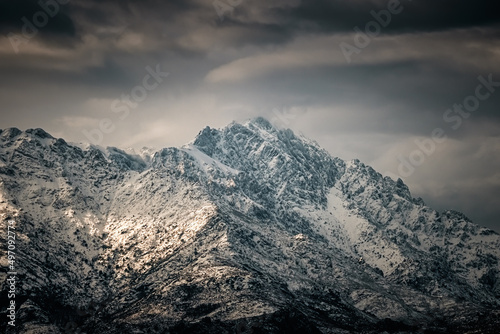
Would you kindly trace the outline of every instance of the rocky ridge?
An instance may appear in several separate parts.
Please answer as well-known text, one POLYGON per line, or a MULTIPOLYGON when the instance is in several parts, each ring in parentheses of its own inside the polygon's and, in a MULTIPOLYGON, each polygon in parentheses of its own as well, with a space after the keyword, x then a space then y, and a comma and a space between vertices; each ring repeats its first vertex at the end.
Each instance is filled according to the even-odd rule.
MULTIPOLYGON (((473 223, 456 211, 437 212, 413 196, 402 181, 384 177, 358 160, 346 161, 333 157, 314 142, 287 130, 277 128, 261 117, 242 123, 233 123, 222 129, 204 128, 192 142, 182 147, 134 152, 114 148, 72 144, 55 138, 41 129, 20 130, 13 128, 0 131, 0 184, 1 244, 6 245, 6 221, 16 221, 18 326, 6 330, 17 333, 105 332, 158 333, 260 333, 425 332, 493 332, 498 327, 500 235, 473 223)), ((2 285, 2 313, 7 306, 7 255, 2 247, 0 281, 2 285)))

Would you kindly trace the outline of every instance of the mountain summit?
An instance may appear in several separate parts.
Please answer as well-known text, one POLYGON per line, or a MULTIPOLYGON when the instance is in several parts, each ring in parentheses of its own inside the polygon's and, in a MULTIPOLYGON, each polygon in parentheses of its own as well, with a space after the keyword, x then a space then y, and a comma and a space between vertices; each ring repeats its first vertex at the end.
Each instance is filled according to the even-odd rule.
POLYGON ((261 117, 242 123, 233 123, 222 129, 204 128, 193 141, 183 147, 133 153, 116 148, 69 144, 39 129, 23 131, 13 128, 0 130, 0 185, 1 243, 7 245, 7 223, 14 220, 16 235, 16 328, 7 325, 9 263, 6 248, 1 248, 2 330, 12 333, 347 333, 413 332, 462 333, 474 330, 479 333, 493 333, 498 328, 500 299, 500 235, 473 223, 456 211, 438 212, 413 197, 404 182, 385 177, 357 160, 345 161, 331 156, 317 144, 286 129, 278 129, 261 117))

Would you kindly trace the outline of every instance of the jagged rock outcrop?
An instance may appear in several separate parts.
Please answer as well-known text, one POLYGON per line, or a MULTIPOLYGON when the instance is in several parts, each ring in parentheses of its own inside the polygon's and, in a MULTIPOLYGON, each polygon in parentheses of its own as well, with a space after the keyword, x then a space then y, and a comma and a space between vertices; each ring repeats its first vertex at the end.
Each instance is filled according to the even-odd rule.
POLYGON ((264 119, 258 118, 242 124, 233 123, 221 130, 204 128, 193 142, 182 147, 136 152, 68 143, 39 129, 23 131, 13 128, 0 131, 0 212, 2 221, 0 242, 6 246, 6 221, 16 221, 17 316, 18 326, 11 328, 2 322, 6 319, 8 262, 4 247, 1 256, 2 311, 0 324, 11 333, 52 332, 122 333, 276 333, 413 332, 426 329, 438 332, 465 332, 474 328, 485 333, 498 327, 500 235, 477 225, 456 211, 437 212, 412 195, 402 180, 391 180, 357 160, 347 162, 333 157, 315 143, 288 130, 277 129, 264 119))

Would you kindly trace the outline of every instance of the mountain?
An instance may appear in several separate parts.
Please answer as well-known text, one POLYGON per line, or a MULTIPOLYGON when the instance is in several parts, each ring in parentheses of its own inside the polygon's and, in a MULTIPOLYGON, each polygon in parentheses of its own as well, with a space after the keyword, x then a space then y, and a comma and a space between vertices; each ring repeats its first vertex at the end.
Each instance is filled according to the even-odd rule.
POLYGON ((0 205, 2 245, 8 245, 7 226, 15 223, 16 327, 8 325, 9 264, 6 247, 1 247, 1 328, 8 333, 379 333, 383 332, 458 333, 495 333, 500 323, 500 235, 476 224, 457 211, 438 212, 413 197, 404 182, 385 177, 358 160, 346 161, 333 157, 314 142, 287 130, 277 128, 261 117, 242 123, 233 123, 222 129, 204 128, 192 142, 180 148, 144 149, 139 152, 64 142, 37 128, 24 131, 14 128, 0 130, 0 205))

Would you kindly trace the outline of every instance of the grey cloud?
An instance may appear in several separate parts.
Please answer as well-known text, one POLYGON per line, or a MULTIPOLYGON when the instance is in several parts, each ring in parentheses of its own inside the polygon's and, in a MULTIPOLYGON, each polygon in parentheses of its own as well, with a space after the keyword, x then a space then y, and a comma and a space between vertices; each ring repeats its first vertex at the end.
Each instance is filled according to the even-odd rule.
POLYGON ((0 3, 0 33, 16 44, 15 39, 30 39, 34 36, 48 45, 55 45, 71 47, 78 38, 75 22, 69 13, 68 6, 54 1, 55 5, 41 6, 47 2, 42 2, 34 0, 24 0, 22 1, 4 1, 0 3))
MULTIPOLYGON (((472 2, 466 1, 455 1, 449 0, 436 2, 431 0, 417 1, 401 0, 399 5, 403 9, 400 14, 393 15, 390 24, 384 29, 384 33, 430 31, 495 24, 500 22, 500 15, 494 2, 486 0, 472 2)), ((299 6, 276 9, 280 16, 291 18, 291 22, 298 22, 315 30, 328 32, 351 31, 356 26, 363 28, 366 23, 375 19, 370 13, 372 10, 376 12, 387 8, 388 1, 344 1, 338 0, 330 1, 312 0, 310 1, 301 1, 299 6)))

